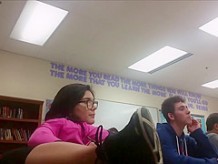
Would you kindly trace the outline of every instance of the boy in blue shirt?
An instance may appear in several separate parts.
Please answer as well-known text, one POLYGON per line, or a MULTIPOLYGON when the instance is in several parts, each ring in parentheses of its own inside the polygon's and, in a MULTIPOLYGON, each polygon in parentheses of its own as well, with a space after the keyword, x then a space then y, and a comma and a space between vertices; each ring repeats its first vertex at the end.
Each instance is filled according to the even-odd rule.
POLYGON ((175 96, 167 99, 162 103, 162 112, 168 123, 158 124, 157 126, 157 130, 160 140, 162 148, 163 156, 164 163, 169 164, 210 164, 217 164, 217 155, 211 145, 207 137, 200 128, 200 123, 195 120, 191 117, 190 112, 183 98, 179 96, 175 96), (186 126, 190 135, 185 135, 183 131, 186 126))

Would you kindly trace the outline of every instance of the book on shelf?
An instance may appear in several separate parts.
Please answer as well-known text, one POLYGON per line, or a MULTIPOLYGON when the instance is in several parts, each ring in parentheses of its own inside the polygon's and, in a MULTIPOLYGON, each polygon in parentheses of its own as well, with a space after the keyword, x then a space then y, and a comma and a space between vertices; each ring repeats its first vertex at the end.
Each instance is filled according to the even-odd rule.
POLYGON ((5 118, 14 118, 23 119, 23 109, 21 108, 15 108, 11 109, 11 108, 7 106, 2 106, 4 107, 0 107, 0 117, 5 118))
POLYGON ((25 141, 27 142, 32 132, 32 131, 28 129, 24 129, 22 128, 18 129, 12 128, 14 129, 8 129, 0 128, 0 140, 4 140, 19 141, 25 141))

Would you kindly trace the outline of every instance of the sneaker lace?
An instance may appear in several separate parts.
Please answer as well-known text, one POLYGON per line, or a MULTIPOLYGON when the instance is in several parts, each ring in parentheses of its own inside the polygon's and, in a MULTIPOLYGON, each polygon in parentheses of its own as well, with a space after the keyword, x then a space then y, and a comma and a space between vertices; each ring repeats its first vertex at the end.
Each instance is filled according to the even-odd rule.
POLYGON ((101 124, 97 129, 95 136, 95 143, 97 147, 96 150, 97 158, 95 162, 96 164, 98 160, 99 159, 103 161, 106 161, 107 157, 106 159, 106 154, 104 150, 103 149, 103 142, 102 137, 103 131, 103 127, 101 124))

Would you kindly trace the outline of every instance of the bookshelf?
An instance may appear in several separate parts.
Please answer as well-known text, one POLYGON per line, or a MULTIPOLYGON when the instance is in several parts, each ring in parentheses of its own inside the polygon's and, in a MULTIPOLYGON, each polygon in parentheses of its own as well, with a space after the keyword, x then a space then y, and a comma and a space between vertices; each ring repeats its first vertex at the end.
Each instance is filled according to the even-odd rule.
POLYGON ((5 152, 16 148, 22 147, 26 145, 29 138, 32 133, 41 123, 42 111, 43 101, 19 98, 14 97, 2 96, 0 94, 0 155, 5 152))

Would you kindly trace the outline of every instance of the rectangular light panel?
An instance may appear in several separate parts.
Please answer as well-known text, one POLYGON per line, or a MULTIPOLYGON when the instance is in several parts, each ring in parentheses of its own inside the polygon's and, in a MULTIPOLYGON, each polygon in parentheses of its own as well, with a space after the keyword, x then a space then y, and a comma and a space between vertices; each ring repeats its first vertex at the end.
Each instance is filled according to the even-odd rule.
POLYGON ((11 38, 22 41, 42 46, 47 40, 55 30, 67 14, 69 12, 53 6, 37 1, 29 0, 26 4, 14 28, 10 36, 11 38))
POLYGON ((204 25, 199 28, 200 29, 214 36, 218 37, 218 17, 216 18, 204 25))
POLYGON ((218 80, 214 80, 216 81, 212 81, 202 85, 204 87, 210 88, 213 89, 218 88, 218 80))
POLYGON ((173 48, 169 46, 166 46, 148 56, 134 64, 129 67, 128 68, 143 72, 152 73, 153 73, 167 66, 172 64, 189 56, 193 54, 191 54, 186 52, 178 49, 173 48))

